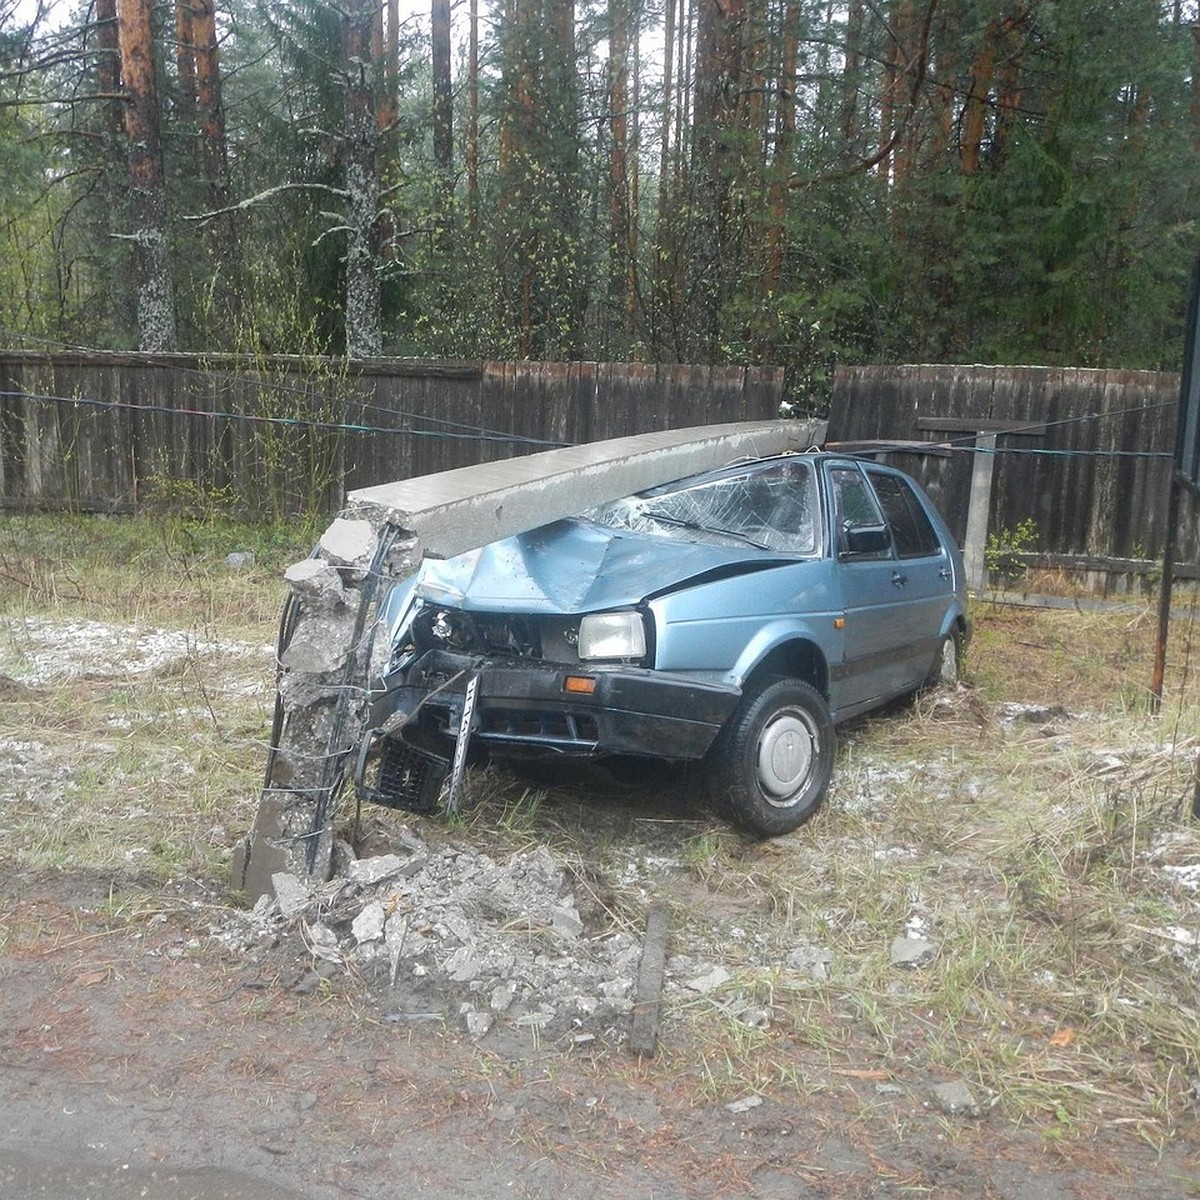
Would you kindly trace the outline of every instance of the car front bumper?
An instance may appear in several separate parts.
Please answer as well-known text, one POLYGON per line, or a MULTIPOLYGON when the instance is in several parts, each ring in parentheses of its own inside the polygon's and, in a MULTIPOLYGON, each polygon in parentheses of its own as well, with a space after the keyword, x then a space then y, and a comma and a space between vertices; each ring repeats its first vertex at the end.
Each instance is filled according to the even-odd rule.
POLYGON ((401 738, 418 749, 448 759, 460 732, 466 688, 472 676, 478 679, 470 734, 471 742, 501 756, 598 758, 615 755, 635 755, 674 760, 701 759, 741 697, 737 687, 700 682, 680 675, 633 667, 584 668, 538 660, 487 659, 432 649, 415 661, 373 707, 369 724, 373 732, 401 738), (567 690, 567 679, 595 681, 591 692, 567 690))

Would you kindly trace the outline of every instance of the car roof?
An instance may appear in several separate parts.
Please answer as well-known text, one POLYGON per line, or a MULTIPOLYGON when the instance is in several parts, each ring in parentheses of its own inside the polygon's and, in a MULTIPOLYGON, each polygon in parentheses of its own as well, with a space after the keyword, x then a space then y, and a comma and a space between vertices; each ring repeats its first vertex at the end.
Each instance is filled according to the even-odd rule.
POLYGON ((635 495, 649 495, 669 489, 674 489, 680 485, 728 476, 750 468, 764 467, 771 464, 793 461, 806 461, 823 464, 840 463, 876 466, 900 474, 905 473, 889 464, 879 463, 870 456, 840 451, 828 451, 815 449, 801 451, 786 451, 760 457, 744 457, 721 466, 683 476, 639 491, 635 495))

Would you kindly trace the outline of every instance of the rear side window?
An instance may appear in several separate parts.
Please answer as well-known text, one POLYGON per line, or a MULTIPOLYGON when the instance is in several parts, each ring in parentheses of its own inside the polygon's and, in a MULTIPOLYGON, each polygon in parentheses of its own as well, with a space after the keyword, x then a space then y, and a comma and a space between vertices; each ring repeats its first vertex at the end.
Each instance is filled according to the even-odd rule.
POLYGON ((937 535, 923 507, 909 484, 900 477, 869 472, 870 478, 892 531, 896 554, 902 558, 921 557, 937 554, 941 548, 937 535))

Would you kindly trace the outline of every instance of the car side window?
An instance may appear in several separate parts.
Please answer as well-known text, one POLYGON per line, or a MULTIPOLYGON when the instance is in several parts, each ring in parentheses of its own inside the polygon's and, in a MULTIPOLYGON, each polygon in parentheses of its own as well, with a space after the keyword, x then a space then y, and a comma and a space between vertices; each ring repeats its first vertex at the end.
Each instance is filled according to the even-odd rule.
POLYGON ((838 554, 852 553, 856 557, 888 557, 890 552, 890 540, 885 536, 867 541, 858 540, 853 536, 857 530, 886 530, 886 524, 877 504, 874 494, 860 471, 853 467, 835 467, 830 470, 829 477, 832 486, 838 554))
POLYGON ((891 529, 897 555, 901 558, 923 557, 937 554, 941 548, 937 535, 922 505, 907 482, 899 477, 878 472, 867 471, 891 529))

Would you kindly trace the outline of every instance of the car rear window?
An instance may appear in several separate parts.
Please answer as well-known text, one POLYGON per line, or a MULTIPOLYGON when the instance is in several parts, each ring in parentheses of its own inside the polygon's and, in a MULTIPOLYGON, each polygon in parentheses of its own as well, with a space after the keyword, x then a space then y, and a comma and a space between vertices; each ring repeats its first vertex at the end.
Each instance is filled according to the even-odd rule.
POLYGON ((897 554, 900 558, 928 556, 940 552, 940 543, 928 517, 916 496, 904 480, 898 477, 872 471, 868 473, 892 531, 897 554))

